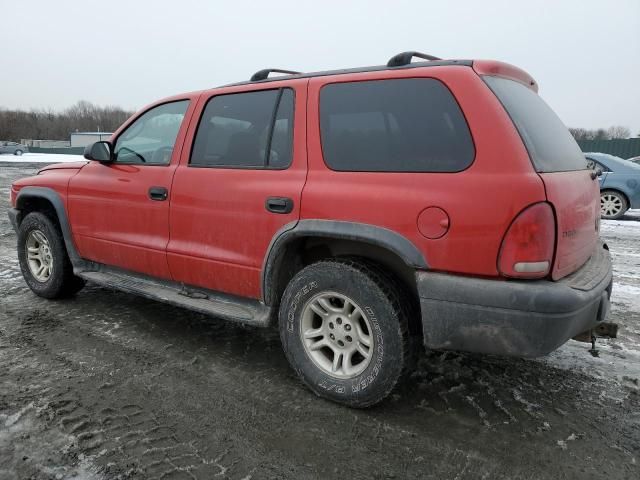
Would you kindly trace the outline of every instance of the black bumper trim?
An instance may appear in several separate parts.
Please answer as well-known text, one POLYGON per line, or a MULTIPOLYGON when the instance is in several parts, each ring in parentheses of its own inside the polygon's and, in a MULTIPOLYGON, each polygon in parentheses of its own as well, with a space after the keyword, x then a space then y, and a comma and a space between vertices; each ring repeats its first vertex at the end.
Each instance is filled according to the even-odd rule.
POLYGON ((13 228, 16 232, 17 234, 18 228, 19 227, 18 220, 19 210, 15 209, 16 208, 13 208, 9 209, 8 214, 11 224, 13 228))
POLYGON ((421 306, 424 338, 427 348, 465 351, 525 357, 534 357, 544 355, 554 350, 571 338, 592 328, 605 319, 609 311, 609 300, 612 282, 612 268, 610 254, 603 246, 604 254, 595 255, 581 270, 587 268, 597 272, 597 278, 593 279, 590 290, 581 290, 571 286, 571 281, 516 281, 483 279, 420 271, 416 274, 421 306))

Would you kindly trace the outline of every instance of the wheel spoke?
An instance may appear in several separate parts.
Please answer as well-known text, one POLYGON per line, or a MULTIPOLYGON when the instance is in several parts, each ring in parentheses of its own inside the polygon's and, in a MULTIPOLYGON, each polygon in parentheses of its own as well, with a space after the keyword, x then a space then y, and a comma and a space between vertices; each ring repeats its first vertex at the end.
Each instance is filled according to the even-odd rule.
POLYGON ((48 245, 48 242, 46 238, 41 232, 36 230, 36 231, 33 232, 33 234, 38 243, 42 244, 43 245, 48 245))
POLYGON ((324 337, 324 329, 325 328, 322 327, 315 329, 309 329, 304 332, 304 338, 307 339, 313 339, 321 336, 324 337))
POLYGON ((342 365, 343 353, 341 352, 335 352, 332 364, 332 368, 331 368, 334 373, 341 369, 342 365))
POLYGON ((333 312, 337 313, 341 312, 341 309, 337 308, 330 304, 330 302, 325 298, 319 298, 317 301, 323 309, 327 312, 333 312))
POLYGON ((46 268, 46 265, 43 263, 42 262, 38 268, 37 272, 37 276, 40 277, 42 276, 46 268))
POLYGON ((347 299, 345 299, 344 302, 342 309, 341 309, 343 314, 349 317, 350 317, 353 312, 356 308, 354 304, 347 299))
POLYGON ((354 352, 356 351, 352 350, 350 351, 345 353, 343 357, 342 364, 342 369, 345 374, 348 375, 351 373, 353 366, 352 359, 354 352))
POLYGON ((324 347, 328 347, 329 345, 326 341, 326 340, 327 339, 323 338, 319 340, 308 346, 308 347, 311 351, 315 351, 320 349, 324 347))
POLYGON ((365 347, 364 343, 359 342, 356 348, 359 353, 366 359, 370 357, 371 353, 369 348, 365 347))
POLYGON ((371 345, 371 336, 368 334, 366 334, 359 323, 358 322, 355 326, 359 342, 365 345, 365 346, 370 347, 371 345))
POLYGON ((320 302, 317 301, 310 304, 310 308, 317 314, 322 317, 326 317, 330 314, 318 303, 320 302))

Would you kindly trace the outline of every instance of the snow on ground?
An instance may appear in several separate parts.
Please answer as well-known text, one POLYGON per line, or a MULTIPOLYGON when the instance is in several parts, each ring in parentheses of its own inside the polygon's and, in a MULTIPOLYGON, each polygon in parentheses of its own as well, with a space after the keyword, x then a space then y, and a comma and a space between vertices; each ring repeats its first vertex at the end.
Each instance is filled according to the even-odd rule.
POLYGON ((598 341, 597 346, 600 350, 600 357, 592 357, 587 354, 588 344, 571 341, 541 361, 565 368, 576 369, 603 378, 616 377, 620 383, 637 382, 640 377, 640 284, 640 210, 629 210, 622 219, 614 221, 610 220, 601 220, 601 237, 608 244, 612 256, 614 273, 614 282, 611 299, 611 312, 608 320, 617 323, 619 327, 618 338, 598 341))
POLYGON ((0 163, 48 163, 46 164, 54 163, 58 163, 80 161, 84 160, 82 155, 61 154, 45 153, 26 153, 20 156, 4 154, 6 155, 0 155, 0 163))

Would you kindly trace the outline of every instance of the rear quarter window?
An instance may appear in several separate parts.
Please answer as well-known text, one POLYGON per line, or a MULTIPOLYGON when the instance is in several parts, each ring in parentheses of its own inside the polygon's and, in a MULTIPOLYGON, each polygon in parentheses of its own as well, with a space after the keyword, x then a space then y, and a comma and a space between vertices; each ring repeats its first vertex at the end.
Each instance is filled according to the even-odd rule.
POLYGON ((521 83, 503 78, 491 76, 483 76, 484 80, 500 101, 509 115, 520 135, 527 149, 536 171, 544 173, 587 169, 587 162, 577 143, 561 120, 539 95, 521 83))
POLYGON ((438 80, 423 78, 336 83, 323 86, 320 95, 320 119, 323 157, 330 169, 341 171, 401 172, 456 172, 466 169, 473 162, 475 151, 469 128, 458 104, 447 87, 438 80))

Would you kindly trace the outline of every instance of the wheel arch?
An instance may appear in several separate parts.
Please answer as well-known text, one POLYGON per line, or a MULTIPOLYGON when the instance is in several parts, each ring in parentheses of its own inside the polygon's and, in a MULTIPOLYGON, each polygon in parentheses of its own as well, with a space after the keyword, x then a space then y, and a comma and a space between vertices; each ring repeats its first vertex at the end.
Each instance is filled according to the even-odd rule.
POLYGON ((373 225, 353 222, 322 220, 302 220, 284 226, 274 235, 265 258, 262 271, 262 294, 264 302, 268 305, 276 306, 289 280, 303 267, 323 258, 339 256, 358 256, 377 263, 386 268, 400 280, 417 296, 417 287, 415 277, 415 269, 428 269, 428 264, 424 256, 413 243, 403 236, 391 230, 373 225))
POLYGON ((82 263, 82 259, 78 254, 73 241, 70 225, 63 201, 59 193, 52 189, 47 187, 36 187, 28 186, 21 189, 18 194, 16 200, 16 208, 19 213, 16 218, 18 227, 26 215, 32 212, 37 211, 45 214, 57 222, 63 236, 66 250, 74 269, 82 263))

